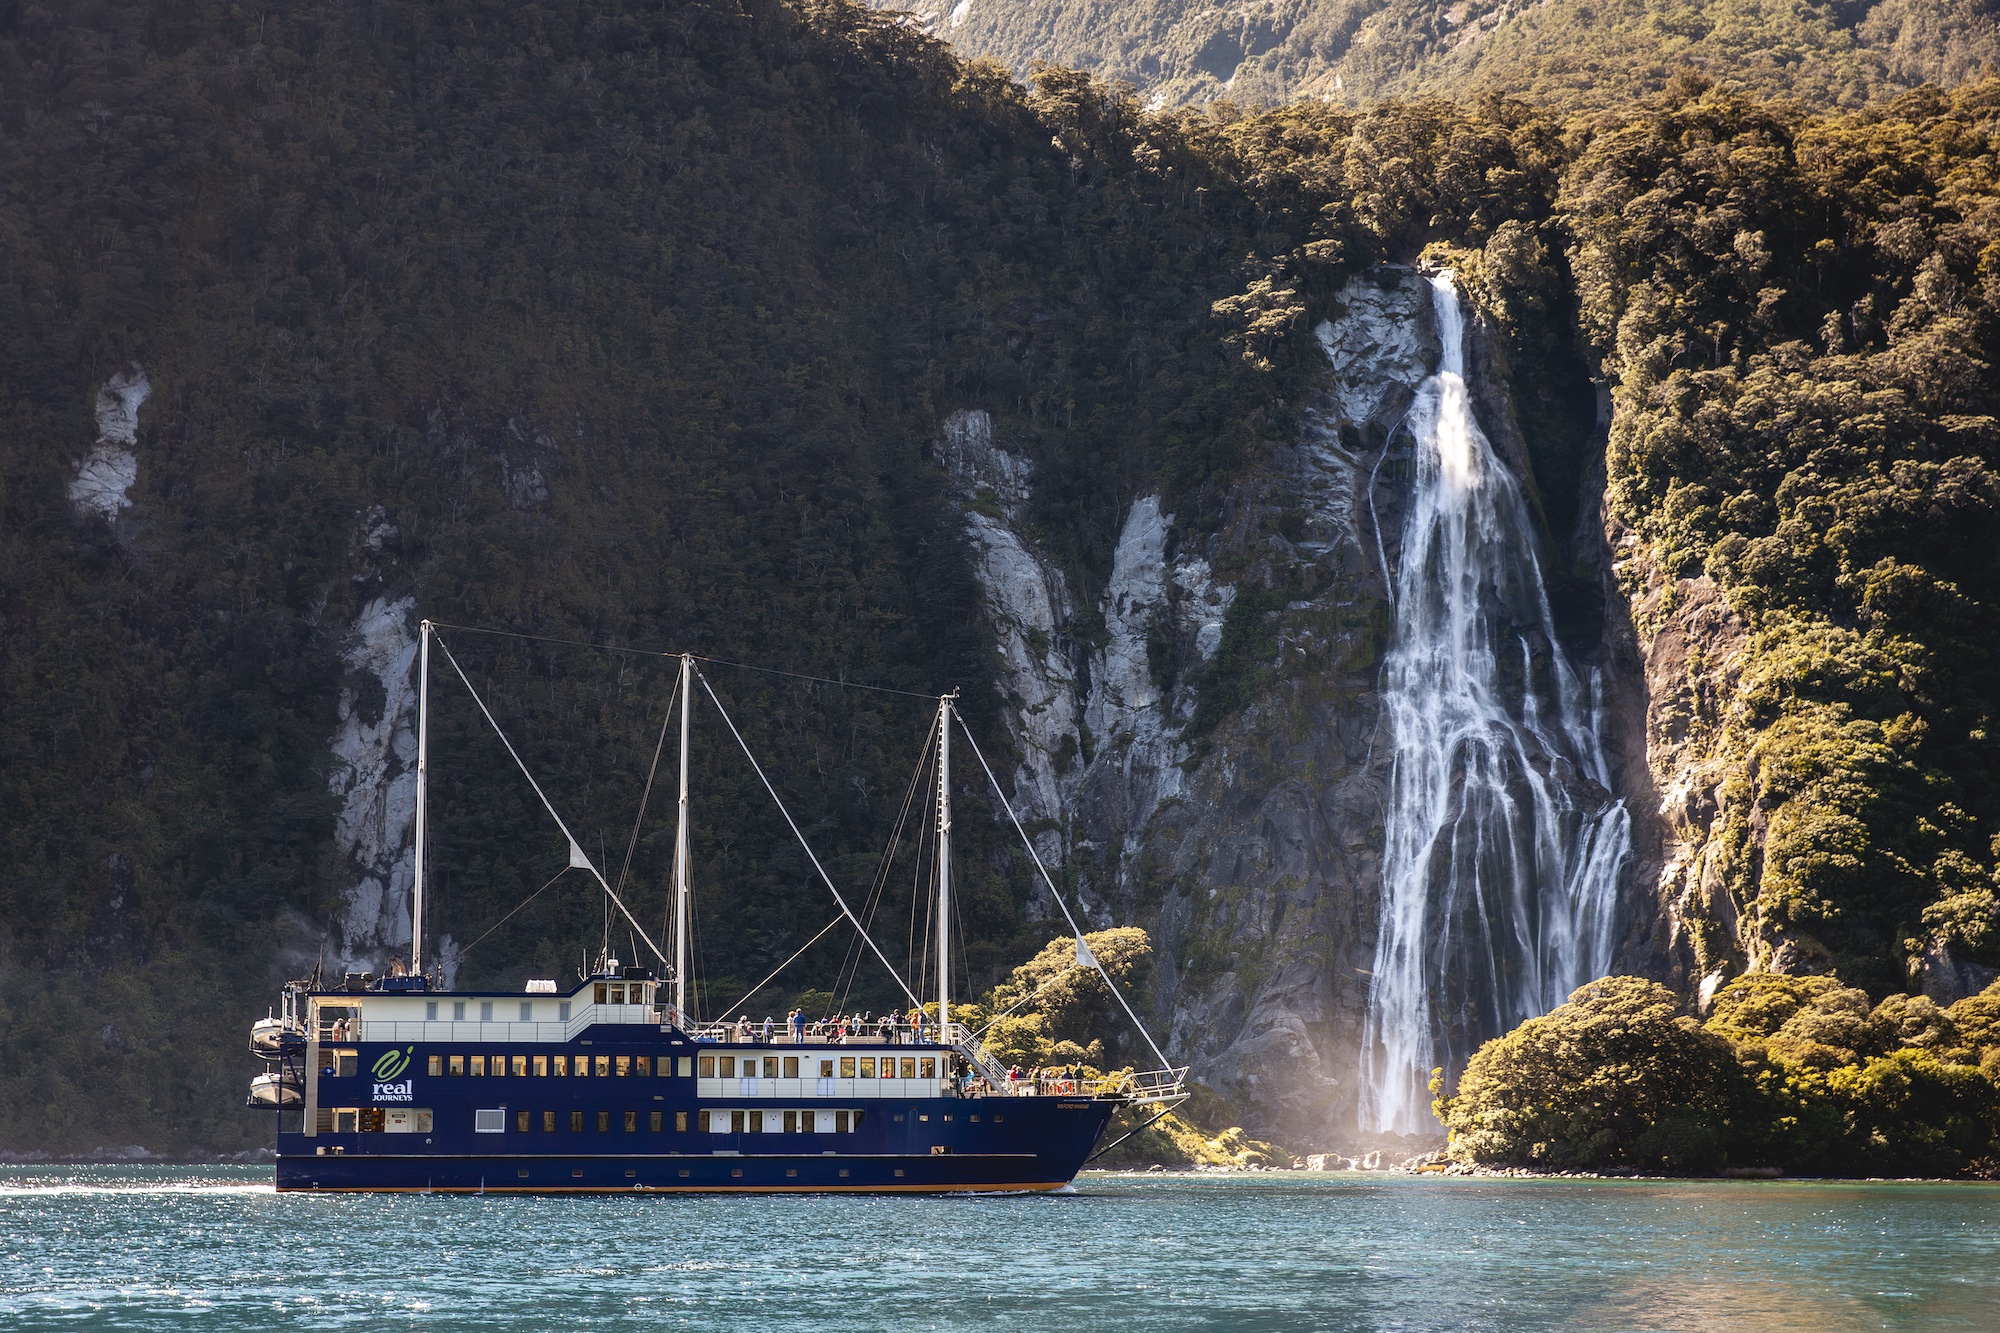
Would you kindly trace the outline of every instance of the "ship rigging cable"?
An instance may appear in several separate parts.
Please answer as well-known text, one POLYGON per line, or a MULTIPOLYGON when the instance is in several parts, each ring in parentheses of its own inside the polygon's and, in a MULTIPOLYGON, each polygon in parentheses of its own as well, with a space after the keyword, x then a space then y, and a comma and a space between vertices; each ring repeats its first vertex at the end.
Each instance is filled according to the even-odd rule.
MULTIPOLYGON (((948 713, 959 725, 1046 887, 1067 921, 1077 941, 1078 964, 1094 967, 1165 1070, 1172 1065, 1101 962, 1094 954, 969 728, 953 707, 948 713)), ((696 670, 695 675, 822 880, 860 936, 914 1006, 922 1003, 882 952, 831 879, 704 674, 696 670)), ((664 966, 672 966, 576 841, 439 635, 439 647, 569 842, 572 867, 588 870, 664 966)), ((450 628, 472 633, 639 656, 671 658, 680 654, 433 621, 433 628, 450 628)), ((913 698, 934 698, 915 691, 828 678, 699 655, 689 655, 696 661, 809 682, 913 698)))
POLYGON ((913 1006, 920 1006, 921 1002, 875 943, 821 864, 817 856, 717 696, 705 674, 697 670, 695 675, 787 823, 821 879, 868 946, 910 1000, 913 1006))
POLYGON ((528 781, 543 805, 568 840, 571 867, 588 870, 623 914, 632 927, 664 966, 671 966, 666 955, 639 924, 624 902, 582 850, 575 838, 509 740, 441 637, 434 634, 439 647, 490 725, 528 781))
POLYGON ((1172 1069, 1171 1063, 1133 1011, 1106 969, 1089 948, 1074 917, 1054 885, 1036 850, 971 733, 960 717, 956 719, 978 759, 1003 807, 1014 826, 1043 880, 1071 927, 1077 941, 1079 963, 1087 962, 1097 970, 1112 993, 1161 1063, 1162 1069, 1172 1069))

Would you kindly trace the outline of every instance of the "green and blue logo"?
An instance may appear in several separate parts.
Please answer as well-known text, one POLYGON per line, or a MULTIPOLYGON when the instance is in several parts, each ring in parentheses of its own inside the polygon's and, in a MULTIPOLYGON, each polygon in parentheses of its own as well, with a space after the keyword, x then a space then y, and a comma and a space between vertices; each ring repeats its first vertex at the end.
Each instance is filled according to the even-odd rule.
POLYGON ((372 1070, 375 1080, 382 1082, 394 1081, 408 1069, 412 1061, 414 1050, 413 1046, 402 1050, 390 1049, 382 1054, 373 1065, 372 1070))

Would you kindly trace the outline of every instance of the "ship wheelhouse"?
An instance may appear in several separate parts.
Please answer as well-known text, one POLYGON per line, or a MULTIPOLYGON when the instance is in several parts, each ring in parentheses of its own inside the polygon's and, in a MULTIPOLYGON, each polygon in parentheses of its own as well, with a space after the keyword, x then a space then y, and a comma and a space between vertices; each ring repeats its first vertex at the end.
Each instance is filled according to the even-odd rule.
MULTIPOLYGON (((421 625, 416 836, 411 959, 384 976, 348 973, 335 985, 293 982, 281 993, 282 1010, 254 1025, 251 1047, 270 1067, 252 1086, 251 1105, 276 1111, 279 1189, 492 1191, 719 1190, 1047 1190, 1066 1185, 1089 1157, 1117 1109, 1177 1105, 1184 1069, 1090 1081, 1022 1078, 997 1064, 962 1023, 936 1021, 949 1011, 950 759, 953 695, 940 699, 937 717, 937 1002, 926 1007, 899 975, 910 1011, 873 1021, 700 1022, 687 1012, 688 704, 698 673, 691 655, 681 656, 681 804, 675 857, 672 955, 656 946, 570 838, 571 866, 589 871, 662 964, 658 971, 608 958, 566 990, 550 979, 529 980, 522 991, 441 989, 422 956, 428 660, 435 627, 421 625)), ((819 874, 866 945, 888 966, 823 868, 819 874)), ((522 771, 565 836, 569 831, 524 765, 522 771)), ((1078 934, 1079 965, 1097 965, 1078 934)))

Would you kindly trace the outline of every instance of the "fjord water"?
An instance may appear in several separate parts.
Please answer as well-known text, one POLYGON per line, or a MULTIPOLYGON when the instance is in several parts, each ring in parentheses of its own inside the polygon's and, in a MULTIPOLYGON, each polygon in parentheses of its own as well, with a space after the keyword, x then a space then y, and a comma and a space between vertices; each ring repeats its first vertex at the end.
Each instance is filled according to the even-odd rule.
POLYGON ((1473 413, 1465 382, 1465 313, 1449 272, 1429 279, 1441 348, 1439 369, 1420 385, 1406 421, 1413 445, 1402 537, 1391 584, 1393 628, 1382 684, 1394 755, 1385 820, 1381 913, 1363 1041, 1361 1124, 1398 1135, 1435 1131, 1427 1083, 1433 1066, 1460 1069, 1478 1044, 1560 1004, 1573 989, 1610 968, 1618 878, 1630 854, 1630 819, 1615 797, 1600 740, 1595 677, 1585 686, 1555 635, 1529 509, 1521 487, 1495 453, 1473 413))
POLYGON ((1085 1176, 1073 1195, 998 1198, 278 1196, 268 1188, 268 1168, 0 1168, 0 1326, 23 1333, 54 1329, 299 1329, 548 1330, 683 1327, 780 1333, 801 1329, 1438 1330, 1988 1330, 2000 1326, 2000 1185, 1899 1183, 1532 1181, 1277 1173, 1234 1177, 1085 1176))

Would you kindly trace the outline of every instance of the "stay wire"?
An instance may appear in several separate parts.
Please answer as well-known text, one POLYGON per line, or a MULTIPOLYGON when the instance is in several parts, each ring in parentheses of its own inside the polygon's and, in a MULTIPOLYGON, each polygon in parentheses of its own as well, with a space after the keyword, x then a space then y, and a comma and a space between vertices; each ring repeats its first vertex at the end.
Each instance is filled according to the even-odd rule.
POLYGON ((718 1011, 724 1015, 737 1008, 767 985, 836 926, 846 919, 844 914, 837 914, 816 935, 762 980, 732 1003, 718 1011))
MULTIPOLYGON (((1082 931, 1056 888, 1033 843, 1026 833, 986 759, 963 719, 959 719, 961 730, 978 759, 1006 813, 1016 829, 1036 868, 1078 939, 1080 953, 1087 950, 1082 931)), ((1144 1025, 1140 1022, 1100 960, 1091 952, 1090 959, 1112 993, 1161 1063, 1163 1070, 1173 1067, 1144 1025)))
POLYGON ((679 682, 676 678, 663 721, 662 727, 628 844, 616 887, 622 889, 626 883, 654 783, 658 765, 664 749, 664 743, 671 725, 675 703, 679 697, 679 682))
POLYGON ((705 673, 697 671, 696 675, 756 774, 773 800, 821 879, 889 974, 915 1005, 918 1001, 907 984, 872 939, 826 871, 796 822, 720 701, 705 673))
POLYGON ((511 909, 478 937, 459 951, 461 958, 489 936, 514 915, 524 908, 549 887, 574 867, 566 866, 561 871, 511 909))
MULTIPOLYGON (((877 912, 892 871, 897 849, 923 777, 937 728, 934 718, 927 730, 919 758, 901 805, 896 823, 877 866, 866 905, 865 920, 871 925, 877 912)), ((844 1003, 850 965, 858 965, 859 956, 851 940, 838 976, 841 998, 844 1003)))
MULTIPOLYGON (((488 722, 528 781, 546 810, 568 840, 572 863, 582 853, 579 844, 511 743, 441 637, 434 633, 433 638, 488 722)), ((585 854, 581 868, 588 870, 664 965, 667 961, 665 955, 640 926, 630 911, 585 854)))

